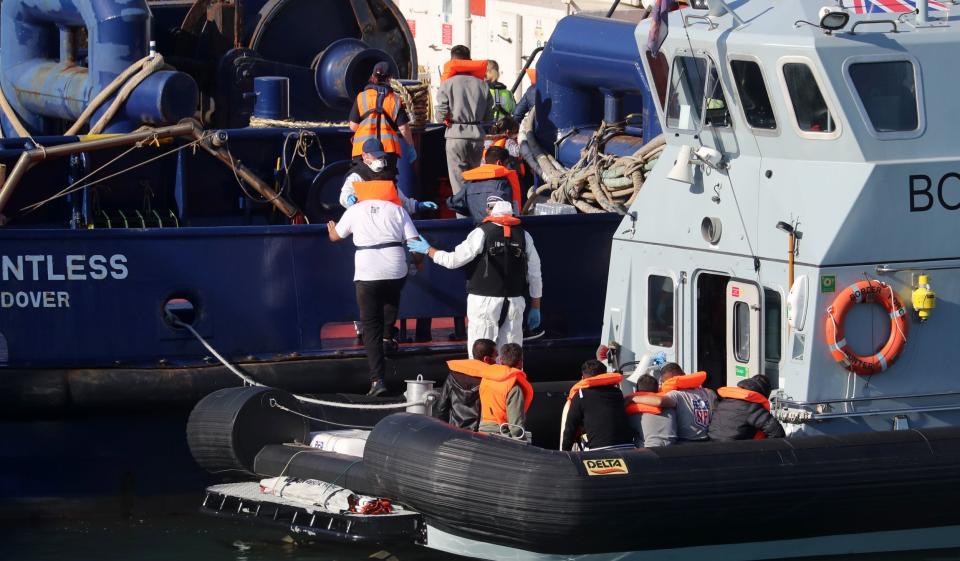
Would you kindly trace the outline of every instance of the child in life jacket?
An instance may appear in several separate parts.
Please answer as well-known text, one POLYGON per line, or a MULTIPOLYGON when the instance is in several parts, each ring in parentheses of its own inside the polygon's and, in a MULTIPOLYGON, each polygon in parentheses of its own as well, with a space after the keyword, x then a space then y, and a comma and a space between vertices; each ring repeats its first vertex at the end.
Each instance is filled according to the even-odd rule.
MULTIPOLYGON (((672 408, 662 408, 650 405, 642 405, 629 401, 626 409, 630 425, 634 432, 635 442, 638 447, 655 447, 668 446, 676 443, 677 437, 676 411, 672 408)), ((645 374, 639 378, 636 384, 636 393, 629 395, 628 400, 634 396, 645 395, 656 395, 659 388, 658 380, 649 374, 645 374)))
POLYGON ((472 349, 473 358, 447 361, 449 373, 443 385, 434 416, 456 427, 477 431, 480 419, 480 405, 479 398, 480 384, 486 367, 496 364, 498 355, 495 341, 488 339, 479 339, 474 342, 472 349))
POLYGON ((630 399, 634 403, 658 407, 676 409, 677 435, 677 443, 708 441, 708 431, 717 399, 716 392, 703 386, 707 376, 705 372, 698 372, 691 374, 685 374, 682 368, 676 363, 667 363, 661 369, 661 387, 658 395, 635 395, 630 399))
POLYGON ((560 450, 571 451, 575 442, 580 442, 584 450, 606 448, 616 446, 633 446, 633 439, 623 402, 624 398, 619 386, 624 376, 618 373, 608 373, 605 364, 593 358, 583 363, 581 370, 582 378, 570 391, 568 397, 569 408, 566 412, 560 450))
POLYGON ((720 401, 716 407, 709 429, 710 440, 722 441, 743 440, 758 438, 783 438, 785 434, 783 427, 770 412, 769 396, 771 391, 770 381, 765 375, 759 374, 738 383, 736 387, 723 387, 718 390, 720 401))
POLYGON ((481 416, 479 426, 479 432, 508 435, 515 438, 521 438, 525 431, 525 418, 533 399, 533 389, 522 370, 523 364, 523 348, 517 343, 507 343, 500 348, 500 364, 488 366, 484 371, 483 379, 480 383, 480 400, 481 416), (502 425, 506 430, 501 430, 502 425))

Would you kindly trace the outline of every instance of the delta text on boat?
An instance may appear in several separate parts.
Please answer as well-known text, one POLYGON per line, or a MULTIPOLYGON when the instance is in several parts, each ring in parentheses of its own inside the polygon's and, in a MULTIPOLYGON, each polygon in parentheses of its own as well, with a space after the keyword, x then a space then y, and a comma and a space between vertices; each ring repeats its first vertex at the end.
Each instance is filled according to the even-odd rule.
MULTIPOLYGON (((657 54, 649 51, 650 20, 635 28, 637 54, 666 134, 665 151, 614 235, 600 350, 612 370, 635 376, 651 370, 655 353, 708 374, 707 385, 717 388, 763 372, 774 384, 772 411, 787 429, 787 439, 567 453, 528 443, 456 429, 423 415, 404 413, 385 417, 368 433, 316 433, 294 396, 257 387, 211 394, 195 408, 188 434, 196 459, 210 468, 228 466, 257 476, 318 480, 385 498, 421 515, 419 525, 389 536, 439 550, 490 559, 790 558, 828 554, 842 542, 847 553, 957 547, 960 435, 954 328, 959 318, 955 209, 958 155, 951 141, 957 127, 953 99, 955 76, 941 70, 960 39, 953 3, 920 2, 899 14, 887 3, 855 2, 852 6, 808 1, 715 3, 673 11, 661 25, 670 30, 657 54), (233 419, 256 418, 274 434, 244 432, 233 419), (222 421, 218 426, 194 424, 216 413, 222 421), (242 441, 245 454, 229 452, 242 441)), ((268 492, 233 503, 239 515, 256 520, 261 509, 289 530, 325 535, 310 519, 272 505, 268 492)), ((616 33, 616 23, 573 16, 561 22, 550 42, 564 45, 563 33, 578 29, 616 33)), ((203 509, 215 512, 232 497, 228 489, 209 487, 203 509)), ((327 537, 340 540, 352 525, 330 518, 327 537)), ((581 41, 580 55, 588 58, 610 44, 581 41)), ((327 515, 307 500, 297 512, 327 515)), ((383 540, 363 529, 355 539, 383 540)))

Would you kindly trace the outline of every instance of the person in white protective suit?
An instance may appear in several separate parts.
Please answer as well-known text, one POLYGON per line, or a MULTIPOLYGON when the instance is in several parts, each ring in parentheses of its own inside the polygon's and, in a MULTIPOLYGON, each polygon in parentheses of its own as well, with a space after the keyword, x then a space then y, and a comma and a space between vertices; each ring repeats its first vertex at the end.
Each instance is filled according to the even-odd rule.
POLYGON ((468 352, 476 339, 492 339, 499 347, 507 343, 523 344, 523 318, 525 307, 524 289, 529 289, 531 308, 527 322, 530 331, 537 331, 541 321, 540 310, 542 291, 541 263, 532 238, 520 225, 520 219, 514 216, 511 202, 495 199, 488 202, 488 217, 451 252, 436 250, 425 239, 408 240, 407 244, 410 251, 427 255, 434 263, 449 269, 467 266, 467 284, 468 352))

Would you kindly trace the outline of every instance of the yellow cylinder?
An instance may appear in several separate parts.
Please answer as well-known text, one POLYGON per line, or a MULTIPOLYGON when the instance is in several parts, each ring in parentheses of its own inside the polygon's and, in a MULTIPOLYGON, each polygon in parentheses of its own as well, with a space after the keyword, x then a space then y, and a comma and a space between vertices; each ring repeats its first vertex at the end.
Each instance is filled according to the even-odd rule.
POLYGON ((918 276, 917 286, 912 293, 912 303, 915 310, 918 314, 920 322, 925 322, 929 317, 931 312, 936 306, 936 294, 934 290, 930 288, 928 275, 923 274, 918 276))

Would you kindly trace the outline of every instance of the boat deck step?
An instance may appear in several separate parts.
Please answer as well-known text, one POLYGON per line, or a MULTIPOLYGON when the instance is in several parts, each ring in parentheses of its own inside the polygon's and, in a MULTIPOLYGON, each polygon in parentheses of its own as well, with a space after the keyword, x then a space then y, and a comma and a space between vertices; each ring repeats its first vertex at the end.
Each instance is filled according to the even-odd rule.
POLYGON ((422 542, 425 537, 426 526, 421 513, 395 506, 395 512, 388 514, 366 515, 357 513, 328 511, 318 506, 261 493, 259 482, 239 482, 209 486, 200 509, 202 513, 213 516, 245 520, 255 523, 283 527, 293 533, 333 541, 349 543, 372 543, 377 544, 422 542))

